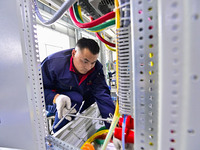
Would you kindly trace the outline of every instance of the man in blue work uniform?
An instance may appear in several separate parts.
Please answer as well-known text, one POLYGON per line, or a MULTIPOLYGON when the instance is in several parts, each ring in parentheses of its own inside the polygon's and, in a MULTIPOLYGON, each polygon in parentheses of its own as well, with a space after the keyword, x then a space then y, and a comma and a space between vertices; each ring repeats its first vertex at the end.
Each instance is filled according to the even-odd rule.
MULTIPOLYGON (((70 113, 74 113, 78 112, 83 101, 85 101, 80 111, 81 112, 85 110, 95 102, 96 102, 100 111, 102 118, 108 118, 110 113, 114 114, 115 107, 110 95, 110 92, 105 80, 104 74, 102 68, 102 64, 97 60, 99 53, 99 46, 94 40, 90 39, 82 38, 77 43, 75 48, 62 51, 58 52, 47 57, 42 63, 42 72, 45 98, 46 106, 47 111, 54 111, 56 112, 54 124, 54 127, 70 108, 76 104, 75 109, 70 113)), ((73 118, 67 117, 55 128, 53 128, 53 131, 56 132, 65 125, 73 118)), ((105 122, 106 127, 109 128, 110 124, 105 122)))

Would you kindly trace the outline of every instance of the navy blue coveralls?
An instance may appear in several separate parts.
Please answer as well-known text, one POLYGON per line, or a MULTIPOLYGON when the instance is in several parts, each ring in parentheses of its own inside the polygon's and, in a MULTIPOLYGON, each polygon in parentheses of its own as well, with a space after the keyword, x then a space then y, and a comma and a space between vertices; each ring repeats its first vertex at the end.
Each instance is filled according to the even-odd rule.
MULTIPOLYGON (((93 72, 89 74, 85 80, 80 83, 78 74, 70 70, 70 64, 71 54, 73 49, 70 49, 62 51, 53 54, 47 57, 41 64, 42 70, 43 81, 45 98, 46 106, 47 111, 51 111, 52 107, 56 105, 53 102, 54 96, 57 94, 63 94, 69 96, 71 99, 72 106, 77 103, 76 108, 77 112, 81 106, 83 99, 85 102, 81 110, 81 112, 85 110, 95 102, 97 103, 102 118, 108 118, 110 113, 114 114, 115 107, 110 95, 110 92, 105 80, 104 74, 102 69, 103 67, 101 63, 97 59, 93 72)), ((64 120, 54 131, 55 132, 61 128, 68 123, 68 120, 64 120)), ((54 126, 59 122, 57 111, 55 117, 54 126)), ((110 124, 105 122, 106 127, 109 128, 110 124)))

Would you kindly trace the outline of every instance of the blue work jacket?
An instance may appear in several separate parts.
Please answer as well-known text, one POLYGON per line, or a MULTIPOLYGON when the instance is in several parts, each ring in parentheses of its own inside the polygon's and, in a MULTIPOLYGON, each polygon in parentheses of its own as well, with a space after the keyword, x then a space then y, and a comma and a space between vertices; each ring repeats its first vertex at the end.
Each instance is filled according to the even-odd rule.
MULTIPOLYGON (((57 94, 65 94, 65 92, 74 91, 75 91, 84 97, 88 97, 89 94, 96 102, 97 104, 102 117, 105 118, 109 117, 109 113, 114 113, 115 107, 110 95, 110 91, 106 83, 104 74, 102 69, 103 67, 101 63, 97 60, 94 71, 90 74, 87 77, 79 86, 79 77, 77 73, 70 71, 70 62, 71 54, 73 49, 70 49, 62 51, 53 54, 47 57, 42 63, 42 72, 44 89, 45 99, 46 105, 52 105, 53 103, 54 96, 57 94)), ((80 99, 80 102, 77 101, 78 106, 80 106, 82 102, 80 99)))

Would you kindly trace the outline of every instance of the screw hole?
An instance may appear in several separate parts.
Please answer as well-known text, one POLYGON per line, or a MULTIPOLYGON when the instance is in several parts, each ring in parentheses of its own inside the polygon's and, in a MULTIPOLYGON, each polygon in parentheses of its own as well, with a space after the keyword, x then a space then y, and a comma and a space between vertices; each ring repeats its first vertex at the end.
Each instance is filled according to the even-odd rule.
POLYGON ((150 7, 149 6, 148 11, 152 11, 153 9, 154 8, 150 7))
POLYGON ((149 142, 149 145, 152 146, 154 145, 153 142, 149 142))
POLYGON ((177 80, 173 80, 172 83, 173 85, 177 85, 178 81, 177 80))
POLYGON ((153 67, 154 66, 154 62, 152 61, 150 61, 149 64, 150 67, 153 67))
POLYGON ((149 39, 152 39, 153 37, 153 35, 149 35, 149 39))
POLYGON ((177 53, 178 52, 178 48, 176 47, 175 46, 172 50, 173 53, 177 53))
POLYGON ((154 20, 153 19, 153 16, 149 16, 148 19, 150 21, 154 20))
POLYGON ((178 14, 176 13, 172 15, 172 19, 176 19, 178 16, 178 14))
POLYGON ((149 92, 152 92, 153 90, 153 88, 151 87, 149 87, 149 92))
POLYGON ((151 100, 153 100, 153 96, 149 96, 149 100, 153 101, 151 100))
POLYGON ((198 14, 194 14, 193 18, 194 20, 198 20, 199 19, 199 15, 198 14))
POLYGON ((153 26, 149 26, 149 30, 152 30, 153 28, 153 26))
POLYGON ((172 105, 177 105, 177 102, 176 101, 172 101, 172 105))
POLYGON ((179 37, 175 36, 173 38, 172 36, 172 41, 175 42, 179 39, 177 38, 179 37))
POLYGON ((154 129, 153 128, 149 128, 149 131, 153 131, 154 129))
POLYGON ((192 129, 188 129, 187 133, 188 132, 190 134, 194 134, 196 132, 192 129))
POLYGON ((149 48, 153 48, 154 45, 153 44, 149 44, 149 48))
POLYGON ((139 40, 143 40, 143 37, 139 37, 139 40))
POLYGON ((171 139, 170 141, 174 143, 175 143, 175 139, 171 139))
POLYGON ((178 25, 173 25, 172 28, 173 31, 176 31, 178 29, 178 25))
POLYGON ((171 119, 170 123, 175 125, 176 123, 176 121, 172 120, 171 119))
POLYGON ((144 87, 140 87, 140 91, 144 91, 144 87))
POLYGON ((178 93, 178 92, 174 90, 175 91, 172 91, 173 96, 174 95, 177 95, 178 93))
POLYGON ((142 10, 139 10, 138 13, 141 14, 142 14, 142 10))
POLYGON ((171 6, 175 8, 177 7, 178 3, 177 2, 173 2, 171 6))
POLYGON ((143 28, 139 28, 140 33, 142 30, 143 32, 143 28))
POLYGON ((150 70, 149 73, 149 75, 153 75, 154 73, 154 71, 150 70))
POLYGON ((140 24, 142 22, 144 21, 141 19, 139 19, 140 24))
POLYGON ((198 76, 197 75, 193 75, 192 78, 192 80, 196 81, 197 79, 198 81, 198 76))
POLYGON ((175 130, 170 130, 170 133, 173 133, 171 134, 175 133, 175 130))
POLYGON ((149 57, 151 58, 155 55, 153 53, 149 53, 149 57))

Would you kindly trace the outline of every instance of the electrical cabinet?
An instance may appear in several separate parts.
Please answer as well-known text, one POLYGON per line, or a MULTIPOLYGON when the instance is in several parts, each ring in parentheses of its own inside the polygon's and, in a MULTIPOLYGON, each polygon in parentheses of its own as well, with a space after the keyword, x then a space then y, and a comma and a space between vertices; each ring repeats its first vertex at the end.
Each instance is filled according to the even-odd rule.
MULTIPOLYGON (((200 117, 198 116, 200 103, 200 76, 199 59, 200 53, 199 49, 200 45, 200 1, 196 0, 141 0, 131 1, 131 0, 118 7, 123 11, 129 10, 130 16, 123 16, 131 22, 125 29, 118 29, 118 32, 126 32, 129 42, 129 47, 126 47, 129 52, 129 58, 121 57, 123 52, 123 46, 120 50, 119 60, 126 59, 126 65, 129 77, 130 88, 126 89, 129 95, 125 102, 120 101, 121 114, 129 114, 133 116, 135 121, 135 137, 134 150, 198 150, 200 146, 198 141, 200 138, 200 117), (125 106, 128 102, 129 106, 125 106)), ((0 48, 1 52, 0 59, 1 96, 0 115, 0 147, 4 147, 26 149, 46 149, 46 141, 50 141, 54 144, 66 149, 78 149, 66 143, 48 135, 43 90, 42 76, 41 76, 39 55, 36 26, 36 18, 32 1, 20 0, 8 0, 0 2, 0 19, 1 35, 0 48)), ((119 80, 122 84, 121 89, 126 83, 122 75, 119 80)), ((123 64, 120 71, 123 72, 123 64)))

